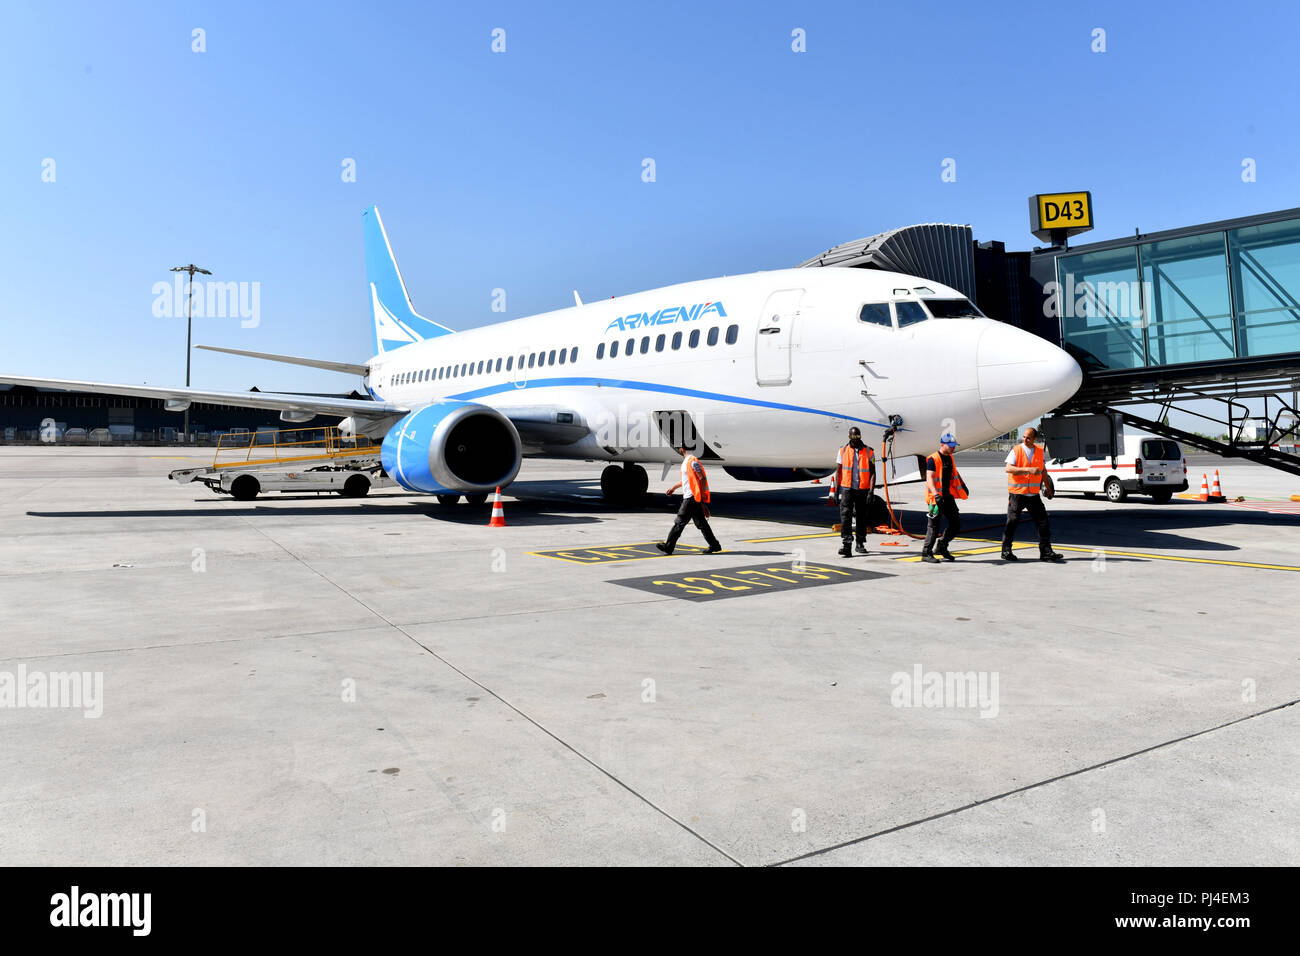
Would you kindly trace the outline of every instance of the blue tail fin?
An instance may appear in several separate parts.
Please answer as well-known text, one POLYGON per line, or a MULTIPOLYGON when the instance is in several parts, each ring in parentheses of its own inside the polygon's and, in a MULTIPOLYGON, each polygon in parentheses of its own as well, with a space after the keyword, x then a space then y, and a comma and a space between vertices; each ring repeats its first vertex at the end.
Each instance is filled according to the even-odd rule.
POLYGON ((420 316, 415 312, 395 260, 377 207, 372 206, 363 213, 363 223, 366 270, 372 314, 375 353, 381 354, 414 342, 446 334, 453 330, 420 316))

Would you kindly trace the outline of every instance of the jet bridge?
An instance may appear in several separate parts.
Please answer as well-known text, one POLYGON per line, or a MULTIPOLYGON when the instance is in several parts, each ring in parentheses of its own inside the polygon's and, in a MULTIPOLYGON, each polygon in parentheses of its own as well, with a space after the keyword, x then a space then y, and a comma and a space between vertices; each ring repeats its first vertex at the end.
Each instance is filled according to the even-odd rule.
POLYGON ((1190 446, 1300 474, 1300 456, 1296 451, 1300 403, 1300 208, 1068 247, 1065 243, 1025 252, 1008 252, 1002 242, 975 242, 969 226, 930 224, 903 227, 839 245, 800 264, 804 267, 874 268, 904 272, 955 287, 968 295, 985 314, 1044 337, 1072 354, 1085 372, 1080 390, 1054 414, 1117 414, 1131 424, 1190 446), (1241 426, 1247 420, 1265 423, 1251 441, 1241 426), (1181 427, 1169 423, 1171 412, 1205 426, 1181 427))

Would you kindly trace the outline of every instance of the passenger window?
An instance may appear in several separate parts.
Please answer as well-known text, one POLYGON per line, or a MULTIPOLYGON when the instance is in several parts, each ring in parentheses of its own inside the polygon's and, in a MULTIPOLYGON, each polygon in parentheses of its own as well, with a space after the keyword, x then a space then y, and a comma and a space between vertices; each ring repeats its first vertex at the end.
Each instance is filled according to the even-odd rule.
POLYGON ((711 327, 707 336, 707 344, 710 346, 716 346, 719 339, 719 327, 711 327))
POLYGON ((892 322, 888 303, 870 303, 863 306, 860 315, 860 321, 892 328, 892 322))
POLYGON ((599 343, 596 352, 596 358, 599 360, 603 359, 604 355, 605 347, 605 343, 599 343))
POLYGON ((499 373, 502 369, 502 364, 503 360, 501 358, 497 358, 495 365, 495 371, 499 373))
POLYGON ((528 357, 528 368, 533 368, 535 363, 536 353, 530 353, 528 357))
POLYGON ((556 361, 556 351, 552 349, 549 353, 549 357, 547 363, 549 365, 554 365, 556 361))
POLYGON ((666 334, 661 334, 656 337, 655 350, 657 352, 661 352, 665 349, 666 338, 666 334))
POLYGON ((913 301, 895 302, 895 307, 899 329, 925 320, 929 317, 919 303, 913 301))
POLYGON ((647 335, 641 339, 640 351, 642 354, 646 354, 649 351, 650 339, 647 335))
POLYGON ((735 344, 738 340, 738 325, 732 325, 728 327, 725 340, 727 345, 735 344))
POLYGON ((506 365, 506 370, 511 372, 513 364, 513 356, 507 358, 506 365))
POLYGON ((566 362, 567 350, 559 350, 559 364, 564 365, 566 362))
POLYGON ((635 338, 629 338, 626 342, 624 352, 625 356, 630 356, 634 353, 635 342, 635 338))
POLYGON ((571 364, 577 360, 578 354, 578 347, 572 347, 570 350, 570 355, 569 360, 571 364))
POLYGON ((691 331, 688 342, 689 347, 693 348, 697 347, 699 343, 700 333, 698 329, 696 329, 691 331))
POLYGON ((619 349, 619 345, 618 341, 611 342, 610 351, 610 357, 613 358, 617 357, 619 349))
POLYGON ((674 350, 679 350, 682 342, 682 333, 680 331, 673 333, 671 348, 674 350))
POLYGON ((482 361, 478 362, 477 372, 478 374, 482 374, 484 370, 484 362, 482 361))

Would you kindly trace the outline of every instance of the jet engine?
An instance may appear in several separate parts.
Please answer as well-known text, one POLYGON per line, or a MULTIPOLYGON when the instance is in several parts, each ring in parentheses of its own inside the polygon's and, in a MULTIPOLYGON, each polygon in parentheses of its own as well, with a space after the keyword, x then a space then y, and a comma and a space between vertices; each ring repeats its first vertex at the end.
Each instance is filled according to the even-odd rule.
POLYGON ((514 424, 497 410, 481 404, 462 402, 439 402, 414 411, 399 420, 388 432, 382 442, 381 459, 385 472, 407 490, 428 493, 484 493, 508 484, 517 475, 522 459, 522 445, 514 424))

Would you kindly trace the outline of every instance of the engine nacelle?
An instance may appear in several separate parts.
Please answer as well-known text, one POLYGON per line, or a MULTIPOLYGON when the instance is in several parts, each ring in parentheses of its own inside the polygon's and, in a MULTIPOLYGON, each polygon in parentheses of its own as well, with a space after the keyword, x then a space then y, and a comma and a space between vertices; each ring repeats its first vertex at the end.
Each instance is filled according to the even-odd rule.
POLYGON ((399 420, 383 438, 381 459, 385 472, 407 490, 428 493, 483 493, 508 484, 517 475, 522 459, 522 445, 514 425, 500 412, 481 404, 462 402, 442 402, 419 409, 399 420))
POLYGON ((827 477, 835 472, 833 468, 823 469, 763 467, 723 467, 726 473, 737 480, 774 483, 781 482, 808 481, 827 477))

